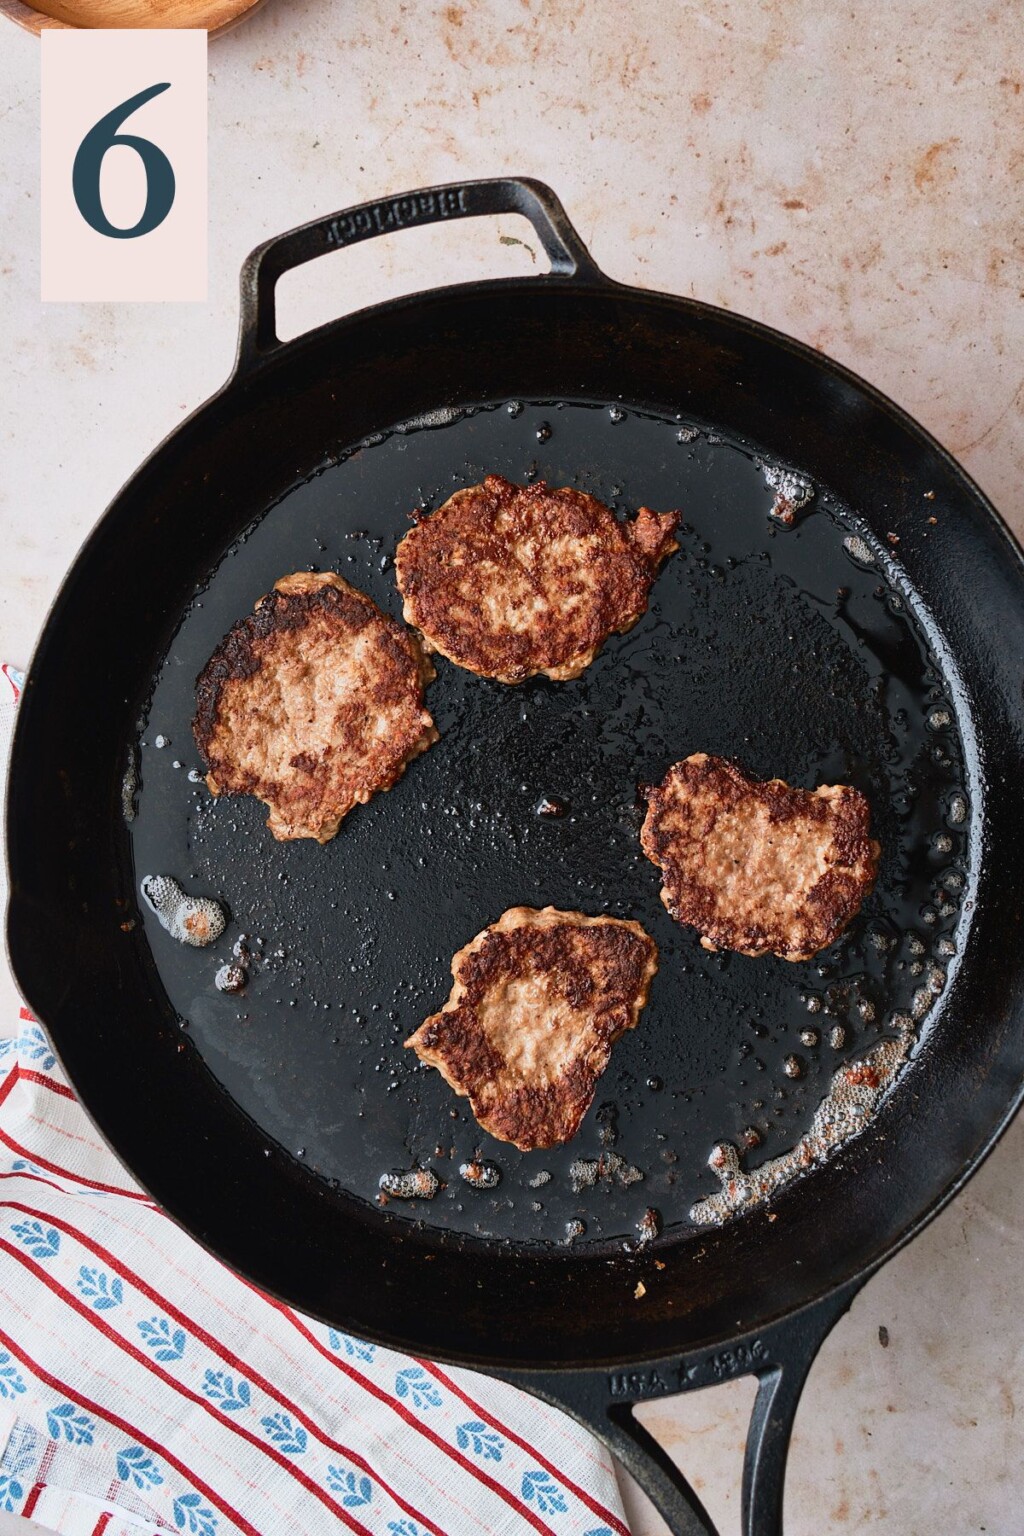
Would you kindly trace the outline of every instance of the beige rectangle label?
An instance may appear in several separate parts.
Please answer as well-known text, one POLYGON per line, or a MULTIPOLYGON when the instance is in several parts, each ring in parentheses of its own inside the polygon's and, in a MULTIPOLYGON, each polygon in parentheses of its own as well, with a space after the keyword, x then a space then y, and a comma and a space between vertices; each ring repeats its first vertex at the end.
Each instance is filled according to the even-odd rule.
POLYGON ((49 30, 42 33, 41 226, 41 294, 43 301, 203 301, 207 290, 207 34, 200 30, 49 30))

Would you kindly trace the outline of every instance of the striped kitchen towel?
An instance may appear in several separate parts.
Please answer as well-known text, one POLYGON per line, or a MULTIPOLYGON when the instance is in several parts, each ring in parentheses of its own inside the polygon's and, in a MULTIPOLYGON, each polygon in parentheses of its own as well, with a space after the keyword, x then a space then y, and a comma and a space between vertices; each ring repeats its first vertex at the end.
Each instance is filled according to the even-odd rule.
MULTIPOLYGON (((189 1536, 309 1536, 344 1529, 370 1536, 510 1536, 531 1530, 566 1536, 629 1536, 608 1453, 569 1418, 510 1387, 468 1371, 440 1367, 337 1332, 261 1294, 202 1250, 156 1208, 97 1137, 61 1073, 43 1031, 25 1009, 0 1023, 0 1508, 22 1514, 65 1536, 123 1536, 170 1531, 189 1536)), ((5 754, 20 682, 13 668, 0 668, 0 749, 5 754)))

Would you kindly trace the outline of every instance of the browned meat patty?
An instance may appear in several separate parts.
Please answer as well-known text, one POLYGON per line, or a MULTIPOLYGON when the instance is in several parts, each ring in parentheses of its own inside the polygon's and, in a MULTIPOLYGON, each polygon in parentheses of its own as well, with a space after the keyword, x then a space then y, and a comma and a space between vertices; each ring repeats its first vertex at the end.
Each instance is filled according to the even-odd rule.
POLYGON ((413 635, 337 574, 299 573, 282 578, 249 616, 235 624, 198 677, 194 736, 208 772, 207 783, 213 794, 253 794, 271 810, 267 825, 277 840, 311 837, 323 843, 334 837, 346 813, 396 782, 410 760, 427 749, 439 735, 423 705, 424 686, 435 673, 413 635))
POLYGON ((657 968, 657 946, 637 922, 555 910, 512 907, 456 954, 452 963, 454 983, 448 1002, 405 1042, 425 1062, 438 1069, 457 1094, 468 1097, 476 1120, 492 1135, 527 1151, 562 1144, 575 1134, 593 1098, 597 1081, 608 1065, 613 1044, 625 1030, 635 1028, 657 968))
POLYGON ((632 521, 621 522, 599 500, 571 488, 551 489, 542 482, 523 487, 491 474, 481 484, 458 491, 432 515, 425 517, 401 540, 396 553, 397 581, 405 600, 404 617, 421 631, 429 647, 472 672, 514 685, 539 672, 559 681, 577 677, 591 663, 610 633, 628 630, 646 611, 650 590, 662 561, 678 546, 673 537, 679 513, 658 514, 643 506, 632 521))
POLYGON ((806 960, 832 943, 850 922, 873 887, 880 849, 869 835, 870 812, 865 796, 850 786, 822 786, 812 792, 787 785, 781 780, 755 781, 724 758, 697 753, 671 767, 660 785, 646 789, 648 810, 641 832, 642 849, 663 873, 662 901, 675 920, 697 928, 705 949, 728 949, 756 957, 770 952, 790 961, 806 960))

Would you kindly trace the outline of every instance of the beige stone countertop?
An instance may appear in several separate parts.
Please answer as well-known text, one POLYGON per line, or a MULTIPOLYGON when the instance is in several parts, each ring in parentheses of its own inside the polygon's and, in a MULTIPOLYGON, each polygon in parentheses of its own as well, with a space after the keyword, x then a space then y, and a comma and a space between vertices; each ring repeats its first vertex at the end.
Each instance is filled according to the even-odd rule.
MULTIPOLYGON (((600 264, 613 278, 704 299, 767 322, 837 357, 906 407, 959 458, 1019 533, 1024 535, 1024 220, 1024 24, 1016 7, 912 1, 851 7, 818 0, 454 0, 271 0, 257 15, 210 47, 210 292, 206 305, 40 305, 38 295, 38 41, 0 20, 0 541, 0 657, 24 664, 59 580, 108 500, 153 445, 225 379, 233 360, 239 263, 258 241, 332 209, 427 184, 504 172, 541 177, 553 186, 600 264)), ((1019 1121, 965 1193, 867 1286, 821 1352, 797 1419, 787 1496, 787 1536, 837 1536, 871 1529, 897 1536, 1018 1536, 1024 1529, 1024 1331, 1020 1322, 1024 1260, 1024 1121, 1019 1121)), ((525 225, 510 219, 407 231, 317 263, 290 280, 281 313, 295 330, 377 299, 448 280, 534 271, 525 225)), ((643 1409, 643 1417, 688 1471, 726 1536, 739 1532, 739 1457, 754 1384, 748 1380, 643 1409)), ((664 1529, 639 1494, 625 1489, 635 1536, 664 1529)))

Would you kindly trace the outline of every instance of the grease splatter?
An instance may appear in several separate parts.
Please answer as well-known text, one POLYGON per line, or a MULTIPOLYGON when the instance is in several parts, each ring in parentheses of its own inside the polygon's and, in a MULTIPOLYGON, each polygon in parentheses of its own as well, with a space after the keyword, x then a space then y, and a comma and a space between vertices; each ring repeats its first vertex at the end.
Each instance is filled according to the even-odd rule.
POLYGON ((178 941, 192 947, 203 947, 212 943, 224 932, 227 918, 224 909, 211 898, 189 896, 173 877, 167 875, 143 876, 140 885, 141 893, 165 930, 178 941))
POLYGON ((788 528, 796 521, 796 514, 810 503, 815 494, 813 486, 807 478, 794 470, 777 465, 763 464, 762 471, 766 484, 776 495, 770 512, 772 517, 788 528))
POLYGON ((858 1060, 845 1063, 833 1076, 828 1092, 816 1111, 811 1127, 793 1148, 748 1173, 741 1168, 738 1150, 728 1142, 715 1145, 708 1162, 721 1179, 722 1190, 694 1204, 690 1218, 698 1225, 721 1225, 733 1215, 765 1204, 776 1192, 811 1167, 824 1161, 835 1149, 860 1132, 906 1060, 914 1039, 913 1022, 905 1015, 895 1015, 891 1023, 900 1031, 895 1038, 883 1040, 858 1060))
POLYGON ((379 1187, 382 1193, 389 1198, 404 1199, 433 1199, 437 1193, 441 1183, 432 1169, 417 1167, 409 1170, 385 1173, 380 1176, 379 1187))
POLYGON ((475 1188, 483 1190, 494 1190, 501 1181, 501 1170, 491 1161, 474 1160, 460 1165, 459 1172, 462 1179, 475 1188))

